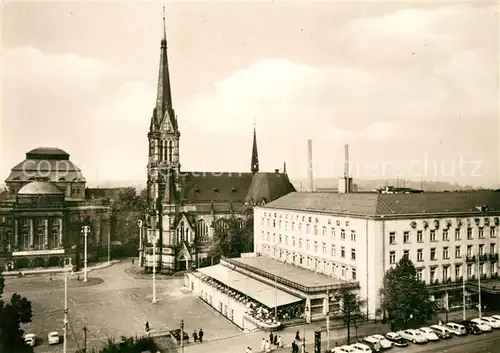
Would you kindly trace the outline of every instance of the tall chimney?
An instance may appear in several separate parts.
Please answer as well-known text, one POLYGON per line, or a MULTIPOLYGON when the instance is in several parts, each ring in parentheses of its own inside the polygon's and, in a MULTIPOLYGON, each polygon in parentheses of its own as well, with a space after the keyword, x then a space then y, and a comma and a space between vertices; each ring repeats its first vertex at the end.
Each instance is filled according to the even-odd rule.
POLYGON ((349 177, 349 145, 347 144, 345 144, 345 153, 344 170, 344 177, 349 177))
POLYGON ((309 187, 309 191, 314 191, 313 174, 312 152, 312 141, 310 138, 308 141, 308 177, 309 187))

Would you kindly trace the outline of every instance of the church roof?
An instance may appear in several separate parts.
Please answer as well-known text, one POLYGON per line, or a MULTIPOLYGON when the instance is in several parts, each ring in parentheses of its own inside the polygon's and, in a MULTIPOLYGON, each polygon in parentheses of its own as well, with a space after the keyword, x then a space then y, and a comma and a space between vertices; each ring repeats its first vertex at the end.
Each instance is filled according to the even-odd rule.
POLYGON ((407 216, 452 215, 482 213, 481 206, 486 206, 488 212, 500 214, 500 193, 495 191, 466 191, 462 192, 431 192, 400 194, 363 193, 349 193, 345 194, 329 192, 293 192, 265 205, 266 208, 295 210, 367 217, 386 216, 407 216))
POLYGON ((18 191, 18 195, 55 195, 64 194, 64 192, 52 183, 43 181, 34 181, 24 186, 18 191))
POLYGON ((259 204, 263 201, 268 202, 279 198, 291 192, 296 191, 294 187, 289 180, 287 174, 281 173, 256 173, 252 179, 246 199, 247 202, 252 201, 259 204))

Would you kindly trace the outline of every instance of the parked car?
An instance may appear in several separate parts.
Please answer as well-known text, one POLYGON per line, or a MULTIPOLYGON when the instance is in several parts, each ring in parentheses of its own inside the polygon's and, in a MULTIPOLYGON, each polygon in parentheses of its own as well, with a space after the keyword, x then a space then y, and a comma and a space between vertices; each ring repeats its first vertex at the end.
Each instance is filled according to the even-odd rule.
POLYGON ((466 320, 461 323, 466 327, 468 333, 471 334, 478 334, 482 332, 488 332, 492 330, 491 326, 490 326, 483 321, 481 320, 474 321, 468 320, 466 320))
POLYGON ((382 349, 382 347, 379 341, 376 339, 370 336, 367 336, 362 339, 360 343, 362 343, 369 346, 372 351, 375 352, 380 352, 382 349))
POLYGON ((56 331, 52 331, 54 332, 50 332, 47 337, 48 339, 48 344, 50 345, 59 344, 60 342, 60 336, 58 332, 56 331))
POLYGON ((34 347, 36 344, 36 335, 32 333, 28 333, 30 334, 25 334, 24 339, 25 342, 27 346, 34 347))
POLYGON ((465 327, 462 325, 453 322, 449 322, 445 325, 449 330, 449 331, 455 335, 462 336, 467 335, 467 331, 465 327))
POLYGON ((490 326, 494 329, 500 329, 500 321, 495 319, 491 317, 482 317, 481 319, 487 323, 490 326))
POLYGON ((379 341, 380 345, 381 345, 382 349, 387 349, 392 348, 393 345, 391 341, 390 341, 385 337, 383 335, 375 334, 376 335, 372 335, 371 337, 379 341))
POLYGON ((351 347, 355 350, 351 351, 354 353, 372 353, 372 349, 367 345, 362 343, 357 343, 350 346, 351 347))
POLYGON ((491 317, 497 320, 500 320, 500 315, 492 315, 491 317))
POLYGON ((353 348, 352 347, 347 345, 342 345, 344 346, 337 347, 331 350, 332 353, 355 353, 353 348))
POLYGON ((436 335, 442 339, 448 339, 452 337, 452 335, 449 329, 446 327, 442 325, 433 325, 429 327, 436 333, 436 335))
POLYGON ((428 342, 427 338, 417 330, 413 329, 406 329, 408 330, 404 330, 397 332, 400 336, 408 341, 412 342, 416 344, 423 344, 428 342))
POLYGON ((398 334, 394 332, 390 332, 385 335, 385 337, 396 347, 407 347, 408 345, 407 341, 404 339, 398 334))
POLYGON ((424 336, 428 341, 439 341, 439 338, 435 333, 430 327, 423 327, 419 329, 418 329, 424 336))

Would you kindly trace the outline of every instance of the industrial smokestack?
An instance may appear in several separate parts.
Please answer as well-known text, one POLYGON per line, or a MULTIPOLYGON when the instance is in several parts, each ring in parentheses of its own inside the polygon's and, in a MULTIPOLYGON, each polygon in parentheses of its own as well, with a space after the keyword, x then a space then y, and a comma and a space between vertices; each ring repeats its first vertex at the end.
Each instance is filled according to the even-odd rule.
POLYGON ((312 153, 312 141, 310 138, 308 141, 308 173, 309 191, 314 191, 313 176, 313 172, 312 153))
POLYGON ((349 145, 347 144, 345 144, 345 153, 344 170, 344 177, 349 177, 349 145))

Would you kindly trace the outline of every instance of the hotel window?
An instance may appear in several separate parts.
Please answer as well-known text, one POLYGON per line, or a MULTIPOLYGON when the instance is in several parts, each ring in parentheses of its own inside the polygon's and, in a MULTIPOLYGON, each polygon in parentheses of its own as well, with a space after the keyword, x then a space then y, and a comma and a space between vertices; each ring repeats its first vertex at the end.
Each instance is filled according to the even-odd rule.
POLYGON ((302 230, 302 225, 300 222, 298 225, 298 231, 301 232, 302 230))
POLYGON ((496 236, 495 228, 493 227, 491 227, 490 230, 490 238, 495 238, 496 236))
POLYGON ((461 256, 461 246, 455 246, 455 258, 460 258, 461 256))
POLYGON ((467 256, 471 256, 473 255, 472 252, 472 245, 468 245, 467 248, 467 256))
POLYGON ((461 265, 455 265, 455 278, 460 278, 462 273, 461 269, 461 265))
POLYGON ((299 248, 302 248, 302 238, 299 238, 299 248))
POLYGON ((417 241, 418 243, 422 243, 423 241, 423 232, 420 230, 418 230, 417 233, 417 241))
POLYGON ((346 276, 346 270, 345 266, 342 266, 342 273, 341 274, 343 278, 346 276))
POLYGON ((270 234, 271 233, 267 232, 266 239, 268 241, 270 241, 270 234))
POLYGON ((295 224, 293 221, 291 224, 291 229, 292 231, 295 230, 295 224))
POLYGON ((345 247, 342 246, 341 249, 341 258, 345 258, 345 247))
POLYGON ((355 249, 351 249, 351 260, 356 260, 356 251, 355 249))
POLYGON ((299 264, 303 264, 303 257, 301 254, 299 257, 299 264))
POLYGON ((327 227, 323 226, 322 231, 322 236, 326 236, 326 228, 327 227))
POLYGON ((484 246, 485 245, 481 244, 479 246, 479 255, 484 255, 484 246))
POLYGON ((306 240, 306 250, 310 250, 310 241, 308 240, 306 240))
POLYGON ((283 243, 282 242, 282 235, 279 235, 279 244, 283 243))
POLYGON ((430 240, 431 242, 435 242, 436 240, 436 235, 435 230, 430 230, 430 240))
POLYGON ((280 219, 278 228, 281 229, 282 223, 280 219))
POLYGON ((265 234, 264 231, 262 231, 261 236, 261 237, 264 241, 265 238, 265 234))
POLYGON ((333 274, 335 275, 336 274, 337 264, 336 266, 333 262, 331 265, 332 273, 333 274))
POLYGON ((351 279, 356 280, 357 276, 355 267, 354 269, 353 267, 351 271, 352 277, 353 278, 351 279))
POLYGON ((490 244, 490 254, 495 254, 495 248, 496 244, 495 243, 491 243, 493 244, 490 244))
POLYGON ((295 242, 295 237, 292 237, 292 247, 295 247, 296 243, 295 242))
POLYGON ((273 220, 273 228, 276 228, 276 222, 277 221, 273 220))
POLYGON ((449 275, 449 266, 444 266, 442 269, 442 277, 443 281, 448 279, 449 275))
POLYGON ((285 245, 288 246, 288 235, 285 235, 285 245))
POLYGON ((478 236, 480 239, 484 238, 484 230, 483 228, 479 228, 478 231, 478 236))
POLYGON ((289 222, 285 221, 285 230, 288 230, 288 223, 289 222))
POLYGON ((318 235, 318 228, 315 224, 314 229, 314 235, 318 235))
POLYGON ((271 220, 267 219, 267 227, 271 226, 270 225, 270 221, 271 220))
POLYGON ((456 228, 455 231, 455 240, 461 240, 461 230, 460 228, 456 228))
POLYGON ((449 259, 449 251, 448 247, 443 247, 443 259, 449 259))
POLYGON ((391 251, 389 254, 389 263, 391 264, 395 264, 396 260, 396 258, 395 251, 391 251))
POLYGON ((306 267, 310 267, 310 258, 308 257, 307 256, 306 267))
POLYGON ((417 252, 417 261, 419 262, 423 262, 423 249, 418 249, 417 252))
POLYGON ((472 264, 468 264, 467 267, 467 278, 469 278, 469 280, 472 276, 472 264))
POLYGON ((389 235, 389 243, 390 245, 394 245, 396 242, 396 237, 395 232, 390 232, 389 235))
POLYGON ((277 234, 273 233, 273 243, 276 243, 276 235, 277 234))
POLYGON ((341 229, 341 240, 345 240, 345 230, 343 229, 341 229))
POLYGON ((314 252, 318 252, 318 243, 316 240, 314 243, 314 252))
POLYGON ((410 242, 410 235, 409 231, 405 231, 403 234, 403 243, 407 244, 408 243, 410 242))
POLYGON ((356 241, 356 235, 354 230, 351 230, 351 241, 354 242, 356 241))
POLYGON ((467 229, 467 239, 469 240, 473 239, 473 236, 472 229, 473 228, 469 227, 467 229))
POLYGON ((262 218, 261 221, 261 226, 264 226, 265 222, 264 218, 262 218))
POLYGON ((323 242, 322 245, 322 250, 323 254, 326 254, 327 252, 327 247, 326 243, 323 242))
POLYGON ((309 234, 310 234, 310 226, 308 223, 306 226, 306 233, 309 234))
POLYGON ((430 283, 433 283, 435 280, 435 272, 436 272, 435 268, 431 268, 430 271, 430 283))
POLYGON ((436 248, 431 248, 430 251, 430 259, 431 261, 435 261, 437 259, 436 256, 436 248))
POLYGON ((417 278, 419 281, 423 281, 423 270, 421 269, 417 269, 417 278))
POLYGON ((403 253, 403 257, 405 257, 409 258, 410 253, 409 250, 404 250, 403 253))
POLYGON ((335 245, 332 245, 331 248, 331 255, 334 256, 335 256, 336 251, 335 250, 335 245))
POLYGON ((443 241, 449 241, 449 234, 447 229, 443 229, 443 241))
POLYGON ((332 227, 331 230, 331 235, 332 239, 335 239, 335 228, 332 227))

